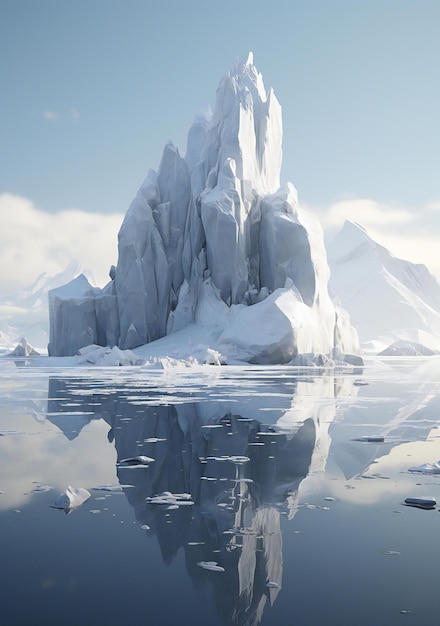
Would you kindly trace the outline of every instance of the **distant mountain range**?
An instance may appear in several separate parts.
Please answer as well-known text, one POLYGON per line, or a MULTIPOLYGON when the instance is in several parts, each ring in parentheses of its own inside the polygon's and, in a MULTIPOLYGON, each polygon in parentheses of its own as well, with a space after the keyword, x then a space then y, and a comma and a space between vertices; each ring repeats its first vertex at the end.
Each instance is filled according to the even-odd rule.
POLYGON ((339 300, 341 306, 349 312, 351 322, 358 332, 362 347, 370 352, 377 353, 396 341, 414 342, 435 350, 440 348, 440 284, 424 265, 412 263, 395 257, 384 247, 375 242, 361 225, 346 221, 342 229, 327 248, 328 258, 331 274, 329 286, 331 295, 339 300))
POLYGON ((48 292, 70 281, 83 272, 94 285, 94 278, 88 270, 84 270, 77 261, 72 261, 63 271, 53 276, 46 273, 41 274, 31 285, 5 296, 0 296, 0 353, 13 350, 23 337, 40 352, 46 353, 49 334, 49 321, 48 292))

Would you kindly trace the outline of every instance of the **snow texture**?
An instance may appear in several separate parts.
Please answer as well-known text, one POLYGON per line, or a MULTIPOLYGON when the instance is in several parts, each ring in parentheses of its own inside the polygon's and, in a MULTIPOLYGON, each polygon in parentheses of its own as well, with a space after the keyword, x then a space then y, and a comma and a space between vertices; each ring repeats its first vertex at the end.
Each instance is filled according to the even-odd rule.
POLYGON ((375 353, 388 348, 387 354, 394 355, 428 354, 428 349, 437 351, 440 347, 440 284, 424 265, 416 264, 396 258, 385 248, 374 241, 360 225, 346 221, 338 235, 328 247, 328 256, 331 273, 330 289, 350 315, 350 320, 356 328, 363 348, 375 353))
POLYGON ((194 324, 216 330, 206 347, 239 360, 257 363, 286 363, 303 354, 342 355, 358 351, 357 337, 344 314, 336 311, 328 295, 329 272, 321 227, 316 220, 298 206, 296 190, 290 182, 280 188, 280 171, 282 159, 282 129, 281 108, 272 90, 266 92, 261 74, 256 70, 251 53, 245 62, 239 62, 219 83, 214 114, 197 116, 188 134, 187 152, 184 158, 172 143, 166 144, 157 173, 150 171, 127 212, 119 233, 119 256, 117 266, 110 269, 111 282, 102 290, 92 288, 84 276, 50 293, 50 330, 49 355, 62 356, 74 355, 86 345, 115 346, 125 351, 149 344, 194 324))

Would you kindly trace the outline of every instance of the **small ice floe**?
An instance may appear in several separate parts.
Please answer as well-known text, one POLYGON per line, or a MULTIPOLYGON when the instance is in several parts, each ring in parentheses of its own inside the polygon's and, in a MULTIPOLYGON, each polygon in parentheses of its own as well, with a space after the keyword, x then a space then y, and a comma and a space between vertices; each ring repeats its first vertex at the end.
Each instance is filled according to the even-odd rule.
POLYGON ((224 572, 225 570, 221 565, 220 567, 216 561, 201 561, 196 563, 198 564, 197 565, 202 568, 211 571, 224 572))
POLYGON ((114 493, 122 493, 124 489, 130 488, 134 488, 134 485, 126 484, 104 484, 106 485, 95 486, 97 487, 92 487, 93 490, 104 491, 114 493))
POLYGON ((151 437, 143 440, 145 444, 146 443, 151 443, 164 442, 168 439, 164 438, 151 437))
POLYGON ((141 529, 144 530, 150 530, 150 526, 146 524, 145 524, 141 526, 141 529))
POLYGON ((425 509, 434 509, 436 505, 436 501, 434 497, 407 497, 404 502, 405 505, 425 509))
POLYGON ((33 490, 32 488, 32 493, 48 492, 54 489, 53 487, 48 485, 44 483, 35 483, 34 481, 35 486, 33 490))
POLYGON ((266 587, 271 588, 278 588, 279 586, 279 584, 275 582, 271 581, 269 581, 266 583, 266 587))
POLYGON ((419 466, 413 467, 408 469, 409 472, 429 475, 433 475, 440 474, 440 460, 435 463, 427 463, 419 466))
POLYGON ((402 554, 398 551, 390 550, 386 550, 381 554, 389 556, 396 556, 402 554))
POLYGON ((83 488, 76 488, 69 485, 58 497, 52 507, 63 510, 67 513, 71 511, 71 510, 80 506, 90 498, 91 496, 90 492, 83 488))
POLYGON ((155 461, 155 459, 144 455, 137 455, 139 456, 128 457, 130 458, 121 459, 117 464, 118 467, 132 468, 141 467, 148 467, 151 463, 155 461))
POLYGON ((246 456, 232 455, 225 455, 223 456, 210 456, 206 457, 206 460, 220 461, 220 462, 224 461, 228 461, 237 464, 242 464, 246 463, 250 461, 250 458, 246 456))
POLYGON ((146 498, 146 502, 150 504, 159 505, 165 505, 168 509, 171 507, 175 508, 176 506, 193 505, 194 503, 191 498, 192 498, 191 494, 185 493, 178 493, 174 494, 168 491, 166 491, 159 494, 146 498))
POLYGON ((367 443, 384 443, 384 436, 378 435, 367 435, 357 438, 353 439, 353 441, 357 441, 367 443))

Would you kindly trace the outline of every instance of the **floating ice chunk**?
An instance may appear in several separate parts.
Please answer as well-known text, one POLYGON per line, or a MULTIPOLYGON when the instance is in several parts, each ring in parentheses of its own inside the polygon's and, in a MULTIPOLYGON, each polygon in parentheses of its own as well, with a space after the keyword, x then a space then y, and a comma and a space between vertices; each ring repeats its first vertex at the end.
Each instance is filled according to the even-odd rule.
POLYGON ((408 469, 409 472, 416 473, 426 474, 431 475, 440 474, 440 461, 434 463, 427 463, 419 466, 413 467, 408 469))
POLYGON ((279 586, 279 584, 275 582, 269 581, 266 583, 266 587, 271 588, 278 588, 279 586))
POLYGON ((130 467, 128 468, 148 466, 151 463, 155 461, 155 459, 144 455, 140 455, 131 457, 120 460, 117 464, 118 467, 130 467))
POLYGON ((216 561, 202 561, 197 563, 198 566, 202 568, 207 570, 220 572, 224 572, 225 570, 221 565, 220 567, 216 561))
POLYGON ((166 438, 163 438, 152 437, 144 439, 144 443, 153 443, 162 442, 166 441, 166 438))
POLYGON ((126 484, 104 484, 106 485, 97 486, 92 488, 92 489, 100 491, 104 491, 120 493, 123 492, 124 489, 129 488, 134 488, 134 485, 126 484))
POLYGON ((367 436, 362 436, 358 438, 355 438, 354 441, 357 441, 371 443, 384 443, 384 436, 376 435, 371 436, 365 435, 367 436))
POLYGON ((33 493, 45 492, 53 490, 54 488, 44 483, 33 483, 36 485, 32 492, 33 493))
POLYGON ((90 498, 91 496, 90 492, 83 488, 76 488, 69 485, 58 497, 52 507, 64 510, 67 512, 71 510, 80 506, 90 498))
POLYGON ((225 455, 226 456, 212 456, 206 457, 206 460, 221 461, 221 462, 226 461, 228 461, 237 464, 241 464, 246 463, 250 461, 250 458, 245 456, 233 455, 229 456, 225 455))
POLYGON ((146 498, 146 502, 151 504, 160 505, 166 505, 167 507, 175 505, 181 506, 184 505, 193 505, 194 503, 191 498, 191 494, 185 493, 178 493, 174 494, 168 491, 166 491, 159 494, 146 498))
POLYGON ((150 530, 150 526, 146 524, 145 524, 141 526, 141 529, 144 530, 150 530))
POLYGON ((432 497, 409 497, 405 499, 404 505, 411 506, 426 509, 434 509, 436 505, 436 500, 432 497))

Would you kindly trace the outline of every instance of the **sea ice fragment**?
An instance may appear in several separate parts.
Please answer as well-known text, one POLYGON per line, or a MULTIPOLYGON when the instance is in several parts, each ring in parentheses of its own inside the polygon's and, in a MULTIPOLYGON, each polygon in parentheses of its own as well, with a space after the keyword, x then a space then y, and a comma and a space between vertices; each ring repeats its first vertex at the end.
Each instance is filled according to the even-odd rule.
POLYGON ((90 492, 85 489, 80 487, 76 488, 69 485, 58 497, 54 504, 52 505, 54 509, 55 508, 61 509, 67 512, 71 510, 80 506, 90 498, 91 496, 90 492))
POLYGON ((207 570, 220 572, 224 572, 225 570, 221 565, 220 567, 216 561, 202 561, 197 563, 198 566, 202 568, 207 570))
POLYGON ((434 509, 436 505, 436 501, 434 497, 409 497, 405 499, 405 505, 425 509, 434 509))

